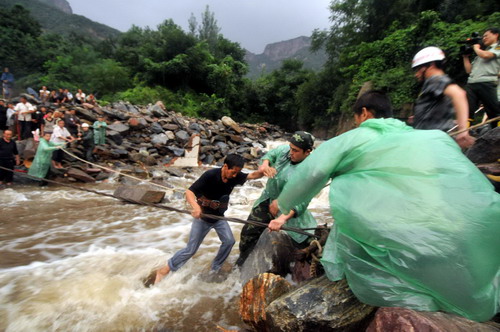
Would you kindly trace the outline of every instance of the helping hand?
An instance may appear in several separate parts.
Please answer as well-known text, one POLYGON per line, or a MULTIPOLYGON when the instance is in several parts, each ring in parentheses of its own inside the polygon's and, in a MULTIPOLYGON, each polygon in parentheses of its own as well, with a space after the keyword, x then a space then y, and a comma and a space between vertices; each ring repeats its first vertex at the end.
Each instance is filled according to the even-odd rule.
POLYGON ((462 133, 457 135, 456 140, 457 144, 463 149, 468 148, 474 144, 476 139, 474 137, 470 136, 468 132, 464 132, 462 133))
POLYGON ((280 215, 279 217, 273 220, 269 223, 268 228, 272 231, 279 231, 286 221, 287 220, 285 215, 280 215))
POLYGON ((278 215, 279 211, 278 204, 277 200, 273 200, 271 204, 269 206, 269 210, 272 216, 276 217, 278 215))

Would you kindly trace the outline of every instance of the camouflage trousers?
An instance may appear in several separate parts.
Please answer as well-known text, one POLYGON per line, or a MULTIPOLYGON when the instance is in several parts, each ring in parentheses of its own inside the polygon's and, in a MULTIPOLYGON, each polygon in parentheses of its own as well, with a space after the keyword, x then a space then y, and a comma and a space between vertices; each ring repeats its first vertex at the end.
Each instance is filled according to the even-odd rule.
MULTIPOLYGON (((240 255, 236 263, 239 267, 242 265, 255 246, 258 241, 260 236, 266 229, 265 227, 257 226, 249 224, 245 224, 241 232, 239 246, 240 251, 240 255)), ((272 215, 269 210, 270 200, 266 200, 261 203, 253 208, 247 220, 257 221, 268 224, 275 218, 272 215)))

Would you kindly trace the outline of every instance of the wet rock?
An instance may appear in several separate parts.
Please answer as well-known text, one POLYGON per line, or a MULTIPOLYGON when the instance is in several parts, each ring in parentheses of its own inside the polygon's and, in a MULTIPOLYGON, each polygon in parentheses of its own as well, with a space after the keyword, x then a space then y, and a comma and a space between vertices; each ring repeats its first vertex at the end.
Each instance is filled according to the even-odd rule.
POLYGON ((181 169, 177 167, 167 167, 165 170, 167 173, 175 177, 183 177, 184 173, 185 172, 181 169))
POLYGON ((151 142, 154 144, 157 144, 164 145, 168 142, 168 138, 166 134, 162 133, 161 134, 157 134, 152 136, 151 142))
POLYGON ((162 127, 159 123, 155 122, 153 123, 152 123, 150 127, 150 131, 156 134, 159 134, 164 132, 163 128, 162 127))
POLYGON ((67 172, 66 174, 70 177, 80 181, 88 183, 95 182, 95 180, 94 178, 83 171, 79 169, 75 168, 70 168, 67 172))
POLYGON ((270 331, 267 327, 266 308, 269 304, 282 295, 290 291, 292 287, 289 282, 282 277, 271 273, 263 273, 248 281, 243 287, 239 303, 239 311, 240 317, 246 324, 250 326, 256 331, 270 331))
POLYGON ((292 254, 295 250, 291 239, 287 233, 283 231, 277 232, 271 232, 264 230, 257 243, 252 251, 244 263, 241 268, 241 279, 244 283, 259 274, 268 272, 284 276, 290 272, 290 264, 293 259, 292 254))
POLYGON ((404 331, 446 332, 450 331, 457 332, 467 332, 471 331, 480 332, 500 332, 500 324, 489 322, 488 324, 475 322, 462 317, 441 312, 420 312, 404 308, 384 308, 377 309, 376 317, 371 323, 366 331, 369 332, 404 331))
POLYGON ((469 159, 475 163, 489 163, 496 162, 500 157, 500 127, 497 127, 491 130, 490 130, 482 136, 476 140, 475 144, 468 150, 466 154, 469 159))
POLYGON ((130 128, 129 126, 120 122, 116 122, 108 126, 108 129, 119 133, 121 135, 125 135, 129 132, 130 128))
POLYGON ((128 185, 120 185, 113 193, 114 196, 128 201, 138 202, 153 203, 160 203, 164 198, 166 193, 163 191, 153 190, 146 186, 128 185))
POLYGON ((375 308, 359 302, 349 288, 345 280, 335 282, 329 281, 325 275, 307 283, 301 287, 273 301, 266 309, 267 321, 267 327, 273 331, 316 331, 353 332, 364 331, 372 318, 375 308))
POLYGON ((225 116, 221 118, 222 123, 226 126, 232 129, 239 134, 240 132, 241 134, 242 130, 241 128, 234 120, 227 116, 225 116))

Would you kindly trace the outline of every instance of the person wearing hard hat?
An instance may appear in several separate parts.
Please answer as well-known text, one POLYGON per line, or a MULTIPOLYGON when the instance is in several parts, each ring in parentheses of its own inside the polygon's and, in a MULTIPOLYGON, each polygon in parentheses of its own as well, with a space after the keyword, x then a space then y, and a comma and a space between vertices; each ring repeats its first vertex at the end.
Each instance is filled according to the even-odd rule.
MULTIPOLYGON (((436 129, 447 131, 455 127, 455 117, 458 130, 462 130, 468 128, 468 105, 465 91, 452 81, 445 73, 443 68, 445 60, 445 54, 440 48, 431 46, 420 50, 414 57, 412 61, 412 67, 415 77, 418 81, 423 82, 423 86, 415 104, 413 126, 417 129, 436 129)), ((467 148, 471 146, 474 142, 474 138, 469 135, 468 130, 456 136, 456 140, 460 147, 467 148)))

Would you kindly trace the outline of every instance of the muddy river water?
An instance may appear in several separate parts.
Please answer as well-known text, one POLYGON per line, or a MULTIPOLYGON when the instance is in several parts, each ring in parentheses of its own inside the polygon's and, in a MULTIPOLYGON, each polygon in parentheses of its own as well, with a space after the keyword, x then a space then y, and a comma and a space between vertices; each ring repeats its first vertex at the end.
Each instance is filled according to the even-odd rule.
MULTIPOLYGON (((191 222, 190 216, 143 206, 126 204, 114 199, 63 187, 51 186, 44 188, 26 185, 0 190, 0 331, 149 331, 153 330, 174 331, 216 331, 218 326, 230 329, 244 326, 238 315, 238 299, 242 286, 236 269, 223 283, 208 283, 199 277, 208 266, 215 255, 220 243, 214 231, 209 233, 195 256, 180 270, 171 274, 158 286, 145 288, 141 281, 187 243, 191 222)), ((254 200, 260 195, 266 179, 260 179, 235 188, 231 197, 231 205, 226 215, 246 219, 254 200)), ((202 171, 179 178, 171 177, 169 181, 174 191, 167 196, 172 206, 186 208, 182 193, 202 171)), ((310 205, 319 223, 331 221, 327 207, 327 193, 325 189, 310 205)), ((112 193, 118 184, 113 180, 107 183, 87 184, 81 186, 112 193)), ((233 264, 238 255, 238 241, 228 259, 233 264)), ((242 225, 231 223, 237 242, 242 225)))

